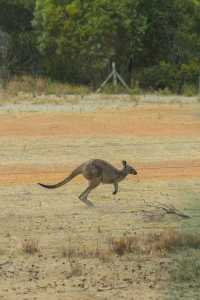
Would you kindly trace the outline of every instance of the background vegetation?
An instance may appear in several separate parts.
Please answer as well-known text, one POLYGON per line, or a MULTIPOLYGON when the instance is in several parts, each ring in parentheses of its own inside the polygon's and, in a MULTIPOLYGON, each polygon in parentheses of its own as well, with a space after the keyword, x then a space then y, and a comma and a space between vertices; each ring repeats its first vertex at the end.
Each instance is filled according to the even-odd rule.
POLYGON ((22 75, 43 76, 51 79, 74 84, 84 84, 94 88, 103 80, 110 70, 112 61, 116 61, 118 69, 129 85, 149 90, 168 90, 178 93, 184 93, 187 89, 197 91, 200 68, 200 0, 114 0, 0 0, 0 72, 1 84, 5 83, 13 75, 22 75))

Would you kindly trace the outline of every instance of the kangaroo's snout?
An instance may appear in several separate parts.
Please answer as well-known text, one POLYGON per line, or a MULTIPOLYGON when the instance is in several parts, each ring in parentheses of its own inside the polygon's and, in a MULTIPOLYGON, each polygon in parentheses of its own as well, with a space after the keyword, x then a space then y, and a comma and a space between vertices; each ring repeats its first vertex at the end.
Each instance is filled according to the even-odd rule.
POLYGON ((136 175, 139 173, 134 169, 132 169, 131 172, 131 174, 136 175))

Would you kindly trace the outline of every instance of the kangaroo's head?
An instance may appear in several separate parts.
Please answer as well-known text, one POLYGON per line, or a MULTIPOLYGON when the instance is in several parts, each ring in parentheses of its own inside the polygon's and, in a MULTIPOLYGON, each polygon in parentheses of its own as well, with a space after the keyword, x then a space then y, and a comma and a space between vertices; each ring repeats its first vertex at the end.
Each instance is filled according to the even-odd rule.
POLYGON ((131 166, 127 164, 127 161, 123 160, 122 163, 124 167, 124 171, 125 170, 127 175, 130 174, 137 175, 137 171, 131 166))

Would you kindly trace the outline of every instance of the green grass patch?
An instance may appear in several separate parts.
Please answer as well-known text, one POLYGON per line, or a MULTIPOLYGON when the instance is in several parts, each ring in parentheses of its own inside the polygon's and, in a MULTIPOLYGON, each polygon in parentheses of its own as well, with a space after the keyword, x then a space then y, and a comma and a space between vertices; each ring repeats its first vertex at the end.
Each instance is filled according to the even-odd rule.
POLYGON ((177 259, 172 268, 170 271, 171 281, 172 279, 175 283, 188 282, 198 282, 199 284, 200 278, 200 259, 199 254, 198 256, 182 257, 177 259))

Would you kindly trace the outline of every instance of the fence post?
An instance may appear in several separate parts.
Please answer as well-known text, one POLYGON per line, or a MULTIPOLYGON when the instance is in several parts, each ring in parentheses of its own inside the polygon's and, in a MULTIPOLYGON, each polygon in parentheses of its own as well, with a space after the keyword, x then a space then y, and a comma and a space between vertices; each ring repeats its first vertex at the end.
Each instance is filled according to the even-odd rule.
POLYGON ((116 69, 116 64, 114 61, 112 64, 112 71, 108 76, 106 79, 97 90, 96 92, 99 93, 101 90, 112 77, 113 81, 113 84, 116 89, 118 81, 129 91, 129 87, 128 86, 123 79, 119 74, 116 69))
POLYGON ((116 68, 116 64, 114 61, 112 64, 113 79, 113 84, 115 88, 117 85, 117 79, 116 68))

